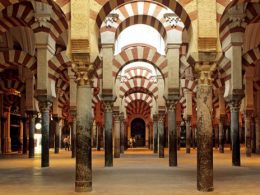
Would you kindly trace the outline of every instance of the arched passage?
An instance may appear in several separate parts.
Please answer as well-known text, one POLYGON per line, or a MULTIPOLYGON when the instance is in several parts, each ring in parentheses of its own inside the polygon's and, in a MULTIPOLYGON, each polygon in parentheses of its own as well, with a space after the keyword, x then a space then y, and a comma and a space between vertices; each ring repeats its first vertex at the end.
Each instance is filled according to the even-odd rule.
POLYGON ((134 138, 135 142, 134 143, 134 147, 144 147, 145 145, 145 135, 146 137, 145 133, 146 125, 144 120, 140 118, 135 118, 131 123, 131 137, 134 138))

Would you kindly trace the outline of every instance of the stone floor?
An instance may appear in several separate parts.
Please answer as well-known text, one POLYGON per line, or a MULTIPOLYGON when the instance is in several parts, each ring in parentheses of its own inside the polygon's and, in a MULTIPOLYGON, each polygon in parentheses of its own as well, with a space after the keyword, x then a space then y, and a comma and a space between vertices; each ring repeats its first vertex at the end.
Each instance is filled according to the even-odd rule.
MULTIPOLYGON (((114 159, 114 167, 110 168, 104 168, 104 152, 93 151, 93 192, 85 194, 120 195, 146 195, 199 194, 232 194, 236 195, 255 194, 260 194, 260 155, 254 155, 250 158, 246 158, 242 149, 242 167, 231 167, 231 154, 228 148, 224 154, 220 154, 214 150, 214 192, 208 193, 204 193, 196 191, 196 150, 192 150, 192 154, 185 154, 184 150, 178 151, 178 162, 179 166, 176 168, 168 167, 168 155, 164 159, 160 159, 150 151, 143 149, 133 149, 128 151, 119 159, 114 159)), ((51 151, 50 162, 51 168, 40 168, 40 158, 36 157, 34 160, 28 159, 24 156, 11 155, 0 159, 0 195, 30 194, 59 195, 63 194, 67 195, 74 194, 74 185, 75 159, 70 159, 70 152, 66 151, 62 151, 57 156, 51 151)))

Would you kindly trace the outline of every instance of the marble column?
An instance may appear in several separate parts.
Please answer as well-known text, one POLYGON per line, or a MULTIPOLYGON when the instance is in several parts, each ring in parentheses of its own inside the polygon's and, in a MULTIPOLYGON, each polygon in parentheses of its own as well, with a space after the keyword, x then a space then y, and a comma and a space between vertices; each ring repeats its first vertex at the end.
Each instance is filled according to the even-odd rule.
POLYGON ((35 153, 34 150, 34 138, 35 126, 35 122, 36 112, 32 111, 28 111, 27 114, 28 114, 29 126, 29 158, 34 158, 35 153))
POLYGON ((44 96, 40 96, 36 98, 38 98, 40 111, 41 111, 42 127, 41 131, 42 135, 42 140, 41 159, 41 166, 44 167, 49 167, 49 129, 50 119, 49 114, 52 103, 51 104, 51 99, 49 99, 49 97, 44 96))
POLYGON ((158 116, 158 144, 159 158, 164 158, 164 113, 160 113, 158 116))
POLYGON ((148 148, 149 148, 149 130, 147 124, 145 124, 145 147, 148 148))
POLYGON ((78 77, 77 92, 77 101, 76 134, 76 169, 75 192, 88 192, 92 190, 92 154, 91 141, 92 125, 93 121, 92 116, 92 100, 91 79, 90 81, 87 72, 81 72, 77 75, 78 77))
POLYGON ((239 116, 240 104, 240 100, 239 98, 235 98, 230 101, 229 100, 229 105, 231 112, 231 136, 232 154, 232 165, 235 166, 240 166, 241 162, 240 157, 240 146, 239 129, 239 116))
POLYGON ((200 191, 213 191, 213 156, 212 135, 212 94, 211 71, 202 69, 204 68, 198 69, 199 76, 197 88, 197 189, 200 191))
POLYGON ((92 147, 95 148, 96 148, 97 134, 97 128, 95 120, 93 123, 92 130, 92 147))
POLYGON ((155 114, 153 116, 153 151, 154 153, 158 153, 158 116, 159 115, 155 114))
POLYGON ((219 119, 219 151, 220 153, 224 153, 224 145, 225 143, 224 144, 225 138, 224 140, 225 135, 224 130, 224 126, 225 116, 223 115, 221 115, 219 119))
POLYGON ((191 141, 191 116, 187 116, 186 123, 186 153, 190 153, 191 141))
POLYGON ((252 137, 251 142, 252 140, 251 144, 252 142, 252 153, 256 153, 256 132, 255 123, 255 119, 253 116, 251 119, 251 123, 252 137))
POLYGON ((252 146, 251 141, 252 137, 251 120, 252 115, 253 113, 253 109, 252 111, 246 110, 245 113, 245 139, 246 153, 246 157, 251 157, 252 150, 252 146))
POLYGON ((113 148, 112 131, 112 117, 113 101, 104 101, 105 113, 104 112, 105 121, 105 125, 104 129, 105 133, 105 141, 104 145, 105 155, 105 167, 112 167, 113 165, 113 148))
POLYGON ((124 150, 127 150, 128 148, 128 126, 126 122, 124 124, 125 129, 124 133, 125 137, 124 135, 125 138, 124 143, 124 150))
POLYGON ((25 115, 23 118, 22 116, 23 130, 23 154, 27 154, 27 147, 28 149, 27 142, 27 118, 25 115))
POLYGON ((124 114, 122 113, 120 113, 120 153, 123 154, 125 149, 124 150, 125 138, 125 133, 124 118, 124 114))
POLYGON ((71 158, 75 158, 76 154, 76 130, 77 126, 76 125, 76 121, 77 113, 76 108, 74 108, 72 109, 71 107, 70 112, 72 116, 72 120, 70 124, 71 128, 71 158))
MULTIPOLYGON (((260 154, 260 118, 256 117, 258 118, 255 118, 255 122, 256 136, 256 153, 259 154, 260 154)), ((258 114, 257 116, 259 116, 258 114)))
POLYGON ((172 101, 168 100, 167 102, 168 120, 168 139, 169 157, 169 166, 171 167, 173 166, 177 166, 177 136, 176 119, 176 114, 175 101, 171 100, 172 101))
POLYGON ((152 151, 153 149, 153 130, 152 125, 150 122, 149 129, 150 135, 149 133, 150 136, 150 140, 149 138, 150 145, 149 143, 150 147, 149 149, 152 151))
POLYGON ((97 151, 100 151, 101 150, 101 146, 102 134, 102 130, 100 124, 97 124, 97 151))
POLYGON ((55 124, 55 136, 54 149, 54 153, 57 154, 59 153, 59 149, 60 135, 60 127, 61 129, 60 124, 60 122, 61 118, 57 116, 53 116, 53 120, 55 124))
POLYGON ((214 125, 214 131, 215 139, 214 137, 215 141, 215 149, 218 149, 219 147, 219 141, 218 136, 219 138, 219 129, 218 125, 214 125))
POLYGON ((114 127, 113 125, 114 133, 113 131, 114 137, 114 158, 120 158, 120 119, 119 112, 115 112, 113 113, 114 117, 114 127))

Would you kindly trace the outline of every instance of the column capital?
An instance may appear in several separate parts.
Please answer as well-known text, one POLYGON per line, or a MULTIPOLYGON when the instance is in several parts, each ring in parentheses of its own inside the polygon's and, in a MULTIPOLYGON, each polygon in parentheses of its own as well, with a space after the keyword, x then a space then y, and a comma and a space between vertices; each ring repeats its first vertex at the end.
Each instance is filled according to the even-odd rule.
POLYGON ((240 108, 241 99, 237 99, 233 98, 235 99, 230 99, 228 102, 229 107, 230 107, 231 112, 239 112, 240 108))
POLYGON ((38 2, 35 5, 35 11, 34 16, 36 24, 38 24, 38 27, 45 27, 50 28, 51 24, 50 22, 52 13, 53 11, 51 6, 47 4, 38 2))
POLYGON ((84 86, 89 85, 87 86, 92 86, 93 81, 92 80, 92 79, 94 75, 95 69, 94 65, 89 63, 90 62, 78 61, 74 61, 73 64, 73 70, 75 71, 76 81, 79 87, 80 86, 84 86))
POLYGON ((158 121, 158 114, 153 114, 153 119, 154 123, 156 121, 158 121))
POLYGON ((196 73, 197 71, 197 78, 198 84, 211 85, 213 80, 212 77, 213 73, 216 69, 216 63, 196 63, 195 68, 196 73))
POLYGON ((105 100, 107 101, 103 101, 104 107, 105 112, 113 112, 113 105, 114 101, 109 101, 105 100))
POLYGON ((177 97, 176 99, 167 99, 165 100, 166 102, 167 111, 170 112, 174 112, 176 108, 176 104, 178 101, 177 97))
MULTIPOLYGON (((40 111, 45 112, 49 112, 52 105, 53 99, 53 97, 52 96, 40 95, 37 95, 36 98, 38 101, 38 103, 40 111)), ((39 94, 38 91, 40 90, 37 90, 37 93, 39 94)))
POLYGON ((117 111, 113 111, 113 116, 115 121, 120 121, 120 113, 117 111))

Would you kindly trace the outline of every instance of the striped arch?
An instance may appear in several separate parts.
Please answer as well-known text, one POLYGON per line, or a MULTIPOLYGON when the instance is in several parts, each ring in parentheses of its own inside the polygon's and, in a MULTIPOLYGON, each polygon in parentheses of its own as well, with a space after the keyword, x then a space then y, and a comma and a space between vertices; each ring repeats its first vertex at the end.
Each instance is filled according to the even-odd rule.
POLYGON ((30 27, 30 25, 34 23, 34 13, 33 8, 31 4, 14 4, 13 6, 9 6, 5 9, 0 11, 0 32, 5 32, 14 27, 20 26, 29 27, 30 27))
POLYGON ((25 84, 18 78, 12 77, 14 78, 0 78, 0 91, 4 92, 2 93, 7 93, 8 95, 9 91, 9 90, 13 90, 13 89, 21 93, 22 94, 24 92, 25 88, 25 84))
POLYGON ((219 78, 221 78, 222 82, 225 82, 231 79, 231 64, 230 60, 223 55, 220 59, 218 63, 218 70, 220 75, 219 78))
POLYGON ((147 94, 143 93, 132 93, 125 97, 125 107, 127 107, 127 105, 133 101, 140 100, 142 100, 148 103, 150 107, 151 106, 152 106, 153 97, 147 94))
POLYGON ((128 118, 132 118, 135 115, 139 115, 143 116, 143 118, 147 119, 149 118, 151 113, 151 109, 148 103, 144 101, 140 100, 137 100, 132 102, 126 107, 126 111, 128 118))
MULTIPOLYGON (((142 78, 134 78, 136 79, 127 80, 124 84, 123 82, 120 86, 119 96, 122 98, 127 95, 125 94, 134 93, 136 89, 142 89, 145 91, 146 91, 153 95, 155 98, 156 100, 158 97, 158 89, 157 84, 146 79, 142 78)), ((143 90, 139 90, 141 91, 143 90)))
MULTIPOLYGON (((186 29, 189 30, 189 29, 191 25, 191 21, 188 14, 187 13, 183 8, 183 7, 178 0, 178 2, 175 0, 155 0, 152 2, 157 3, 158 3, 167 7, 175 12, 177 16, 181 18, 182 22, 183 22, 186 29)), ((127 3, 129 3, 129 0, 124 0, 120 1, 116 0, 110 0, 105 3, 99 12, 96 18, 96 22, 98 27, 100 28, 107 15, 114 9, 117 7, 118 7, 127 3)), ((142 13, 142 15, 145 14, 147 13, 142 13)))
POLYGON ((124 73, 125 78, 129 80, 130 79, 134 78, 135 77, 142 77, 148 79, 148 80, 152 78, 153 77, 152 72, 150 69, 143 67, 136 67, 132 68, 129 68, 125 70, 125 75, 124 73))
POLYGON ((26 26, 27 21, 29 22, 28 23, 35 33, 40 32, 49 32, 51 36, 52 36, 54 40, 58 40, 60 38, 62 39, 64 43, 68 43, 66 39, 69 38, 63 33, 67 33, 68 28, 68 24, 66 18, 61 9, 54 1, 44 0, 22 0, 18 1, 8 0, 2 0, 0 3, 0 12, 3 11, 3 15, 2 27, 5 31, 10 28, 16 26, 26 26), (50 29, 37 25, 34 19, 34 13, 33 6, 37 3, 34 1, 40 2, 51 5, 53 10, 51 17, 51 20, 49 21, 51 25, 50 29), (30 5, 24 6, 26 2, 30 2, 30 5), (24 21, 21 19, 25 18, 26 20, 24 21), (28 7, 25 10, 24 7, 28 7), (3 9, 8 8, 5 10, 3 9), (17 16, 18 18, 15 17, 17 16))
POLYGON ((71 60, 67 57, 66 52, 67 51, 63 51, 63 52, 57 54, 52 58, 48 61, 49 71, 49 78, 56 80, 58 79, 64 70, 68 70, 66 69, 71 66, 71 60))
POLYGON ((37 63, 36 58, 23 51, 11 50, 6 51, 0 52, 0 72, 11 67, 23 66, 28 69, 34 74, 36 74, 37 70, 37 63))
POLYGON ((259 46, 255 48, 251 50, 250 50, 245 54, 243 55, 242 60, 243 66, 255 66, 255 62, 260 59, 260 45, 257 45, 259 46))
POLYGON ((151 48, 147 47, 137 46, 135 47, 126 49, 114 57, 113 62, 113 76, 116 77, 120 69, 124 66, 130 63, 137 61, 144 61, 149 63, 157 67, 161 72, 165 79, 168 75, 167 65, 167 61, 166 57, 158 53, 156 49, 151 48))
POLYGON ((246 25, 251 23, 255 23, 260 21, 260 4, 259 6, 260 0, 236 0, 229 3, 220 19, 220 29, 219 27, 220 35, 220 39, 222 44, 228 36, 232 33, 241 32, 245 32, 246 25), (233 25, 230 29, 230 25, 233 21, 229 19, 229 18, 227 15, 228 9, 238 4, 243 4, 247 5, 246 6, 245 15, 246 13, 245 22, 240 26, 233 25), (247 4, 244 3, 249 3, 247 4))
POLYGON ((196 93, 197 89, 197 85, 195 81, 186 79, 181 79, 181 88, 183 88, 184 90, 184 88, 188 89, 193 92, 196 93))

